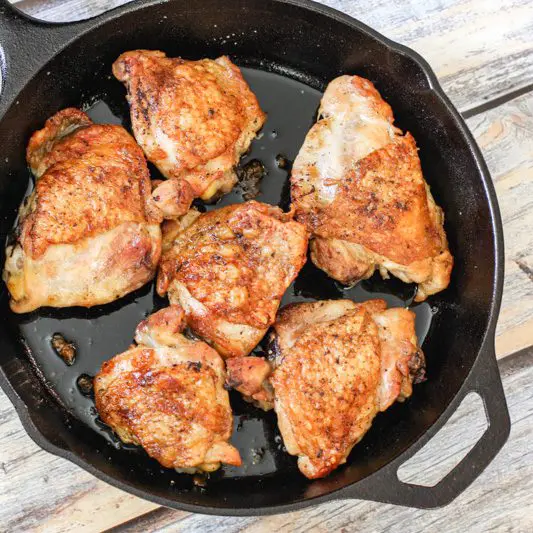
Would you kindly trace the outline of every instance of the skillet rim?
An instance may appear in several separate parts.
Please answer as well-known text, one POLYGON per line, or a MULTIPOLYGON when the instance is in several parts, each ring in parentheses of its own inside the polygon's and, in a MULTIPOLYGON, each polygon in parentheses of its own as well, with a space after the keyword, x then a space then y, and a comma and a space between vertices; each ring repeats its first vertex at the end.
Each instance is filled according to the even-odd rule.
MULTIPOLYGON (((440 99, 446 110, 456 124, 463 139, 466 143, 478 169, 477 179, 481 180, 490 217, 491 231, 494 241, 494 276, 492 286, 491 302, 484 334, 471 367, 461 386, 441 414, 426 431, 410 444, 404 451, 377 470, 356 482, 350 483, 319 496, 309 497, 292 503, 249 508, 241 507, 216 507, 199 504, 190 504, 151 494, 124 481, 120 481, 98 469, 75 453, 52 443, 40 431, 34 423, 27 406, 17 393, 0 367, 0 385, 14 406, 24 429, 36 444, 46 451, 68 460, 103 481, 115 487, 157 504, 193 513, 226 516, 259 516, 290 512, 331 500, 344 498, 349 499, 358 498, 372 500, 372 494, 367 497, 360 495, 350 496, 349 491, 364 483, 371 486, 372 480, 393 464, 401 464, 423 447, 444 425, 471 389, 469 384, 484 358, 494 358, 494 335, 502 299, 504 275, 504 248, 502 220, 493 182, 481 152, 463 118, 446 95, 428 62, 417 52, 384 36, 375 30, 351 16, 312 0, 269 0, 273 3, 293 5, 337 21, 353 30, 361 32, 383 45, 394 53, 405 56, 412 60, 423 74, 428 83, 428 89, 440 99)), ((102 25, 127 13, 162 4, 172 3, 172 0, 135 0, 84 21, 76 21, 78 31, 56 47, 55 52, 39 64, 27 79, 29 83, 46 64, 59 54, 68 49, 70 45, 102 25)), ((46 26, 58 26, 59 24, 44 22, 27 15, 14 6, 10 7, 23 17, 46 26)), ((13 106, 18 92, 5 107, 5 112, 0 118, 0 124, 6 114, 13 106)))

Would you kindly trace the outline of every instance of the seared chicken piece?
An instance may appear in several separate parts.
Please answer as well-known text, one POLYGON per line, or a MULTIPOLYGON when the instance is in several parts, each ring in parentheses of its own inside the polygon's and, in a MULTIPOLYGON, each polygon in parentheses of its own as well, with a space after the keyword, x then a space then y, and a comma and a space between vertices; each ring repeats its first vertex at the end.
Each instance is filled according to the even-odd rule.
POLYGON ((37 180, 34 190, 21 206, 15 242, 7 247, 3 277, 11 295, 10 308, 17 313, 29 312, 39 307, 92 306, 111 302, 140 287, 153 278, 161 252, 160 214, 152 204, 148 169, 142 152, 130 135, 119 125, 94 125, 86 114, 76 109, 70 108, 59 112, 47 121, 45 126, 31 137, 27 151, 28 163, 37 180))
POLYGON ((395 401, 402 401, 411 395, 413 382, 422 381, 424 371, 424 358, 415 334, 414 315, 411 311, 399 308, 386 309, 384 300, 373 300, 359 305, 347 299, 290 305, 281 310, 273 329, 271 354, 275 359, 270 363, 260 358, 240 358, 228 361, 228 383, 265 409, 273 406, 277 412, 279 428, 288 452, 299 457, 298 465, 303 474, 310 478, 323 477, 343 463, 353 447, 365 434, 377 413, 385 410, 395 401), (271 368, 275 368, 269 377, 265 377, 271 368))
POLYGON ((348 285, 370 277, 377 268, 385 279, 390 273, 407 283, 413 282, 419 284, 415 300, 420 301, 448 287, 453 263, 443 226, 443 212, 436 204, 423 177, 414 139, 409 133, 404 136, 393 125, 393 115, 390 107, 381 97, 370 81, 356 76, 341 76, 330 83, 323 97, 319 111, 319 120, 311 129, 294 163, 291 179, 291 195, 297 219, 306 225, 312 234, 311 249, 312 261, 334 279, 348 285))
POLYGON ((283 212, 276 207, 252 201, 243 204, 233 205, 199 215, 187 215, 192 223, 186 228, 183 221, 164 226, 164 248, 157 283, 157 291, 162 297, 168 292, 170 301, 183 307, 190 327, 226 357, 247 355, 259 342, 273 322, 284 292, 297 275, 306 260, 307 234, 304 226, 292 220, 292 214, 283 212))
POLYGON ((134 135, 150 161, 156 165, 163 175, 173 181, 154 190, 154 198, 169 218, 185 213, 193 198, 201 197, 204 201, 230 191, 237 180, 234 167, 245 152, 266 118, 239 69, 225 56, 212 60, 187 61, 180 58, 169 58, 161 51, 136 50, 122 54, 113 65, 113 74, 127 86, 134 135))
POLYGON ((188 472, 216 470, 223 463, 238 466, 242 463, 239 453, 227 440, 231 437, 233 420, 228 394, 224 387, 224 364, 217 352, 203 342, 188 339, 180 333, 185 326, 183 310, 176 306, 171 306, 152 315, 138 326, 135 337, 137 344, 103 364, 94 381, 96 407, 103 421, 110 426, 124 442, 140 445, 154 458, 166 467, 188 472))

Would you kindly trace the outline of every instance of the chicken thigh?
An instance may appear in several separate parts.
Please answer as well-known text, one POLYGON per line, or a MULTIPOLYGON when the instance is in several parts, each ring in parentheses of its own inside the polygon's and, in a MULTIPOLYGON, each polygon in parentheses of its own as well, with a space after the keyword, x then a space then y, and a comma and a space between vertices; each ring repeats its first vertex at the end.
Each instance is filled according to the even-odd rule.
POLYGON ((6 248, 6 261, 3 276, 11 295, 10 306, 17 313, 29 312, 39 307, 92 306, 111 302, 140 287, 153 278, 161 252, 160 214, 151 201, 149 172, 142 152, 130 135, 121 126, 93 124, 86 114, 76 109, 70 108, 59 112, 47 121, 45 126, 31 137, 27 151, 27 161, 36 178, 35 188, 21 206, 14 242, 6 248))
POLYGON ((111 427, 124 442, 140 445, 165 467, 187 472, 216 470, 223 463, 238 466, 242 463, 239 453, 227 440, 231 437, 233 420, 228 394, 224 387, 224 364, 218 353, 203 342, 188 339, 180 333, 185 326, 183 310, 176 306, 171 306, 152 315, 138 326, 135 337, 137 344, 105 363, 95 378, 94 385, 96 407, 103 421, 111 427))
POLYGON ((238 68, 225 56, 212 60, 187 61, 180 58, 169 58, 161 51, 136 50, 123 53, 113 65, 113 73, 118 80, 124 82, 127 87, 134 135, 148 158, 170 182, 164 183, 153 192, 154 199, 169 218, 184 214, 193 198, 199 197, 206 201, 230 191, 237 180, 234 168, 264 122, 266 117, 238 68))
POLYGON ((353 447, 365 434, 377 413, 385 410, 396 401, 402 401, 411 395, 413 382, 422 381, 424 371, 424 356, 418 345, 414 324, 414 314, 409 310, 398 308, 387 309, 384 300, 374 300, 359 304, 346 300, 335 300, 290 305, 281 310, 273 328, 270 361, 254 357, 238 358, 227 361, 228 383, 264 409, 274 407, 277 414, 279 428, 288 452, 299 457, 298 465, 303 474, 310 478, 323 477, 344 462, 353 447))
POLYGON ((284 292, 297 275, 306 260, 307 234, 304 226, 292 220, 292 214, 284 213, 276 207, 252 201, 229 206, 196 216, 187 215, 190 225, 174 223, 164 227, 164 248, 157 283, 158 293, 162 296, 168 292, 170 301, 183 307, 190 327, 226 357, 247 355, 259 342, 273 322, 284 292))
POLYGON ((348 285, 371 276, 377 268, 385 279, 390 273, 407 283, 413 282, 419 284, 415 300, 420 301, 446 288, 449 283, 453 261, 443 226, 444 214, 436 204, 423 177, 414 139, 409 133, 402 135, 400 130, 394 127, 392 110, 369 81, 357 76, 341 76, 329 84, 321 102, 318 122, 312 127, 294 163, 291 179, 291 194, 297 220, 305 224, 312 234, 311 249, 312 261, 334 279, 348 285))

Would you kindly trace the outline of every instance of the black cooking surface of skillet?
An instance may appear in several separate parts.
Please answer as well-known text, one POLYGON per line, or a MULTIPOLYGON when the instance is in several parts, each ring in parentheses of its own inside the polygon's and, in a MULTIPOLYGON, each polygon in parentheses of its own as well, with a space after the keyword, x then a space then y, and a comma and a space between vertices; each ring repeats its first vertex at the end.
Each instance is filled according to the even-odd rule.
MULTIPOLYGON (((57 401, 78 419, 102 435, 114 446, 129 454, 144 453, 140 448, 123 444, 98 418, 93 399, 84 385, 86 376, 94 376, 104 361, 125 350, 131 344, 136 325, 149 314, 167 305, 169 300, 158 297, 153 283, 111 304, 88 309, 79 308, 59 309, 45 308, 26 315, 10 314, 10 320, 27 346, 32 362, 47 388, 57 401), (52 336, 58 333, 75 344, 77 353, 74 364, 68 367, 51 345, 52 336)), ((241 161, 240 168, 259 162, 264 168, 255 200, 280 206, 287 210, 290 203, 289 179, 290 169, 309 129, 314 122, 322 93, 317 89, 278 74, 244 67, 244 75, 269 118, 248 153, 241 161)), ((234 434, 231 442, 238 447, 243 459, 243 467, 226 466, 212 476, 214 482, 221 477, 259 476, 295 467, 295 459, 285 453, 274 413, 265 413, 241 400, 238 393, 231 393, 231 401, 234 412, 234 434)), ((292 302, 344 298, 360 301, 383 297, 390 306, 410 306, 416 288, 393 279, 384 281, 378 275, 349 289, 338 284, 308 261, 298 277, 285 294, 282 305, 292 302)), ((95 122, 121 124, 130 129, 129 112, 124 93, 118 81, 111 79, 106 81, 86 103, 87 112, 95 122)), ((422 344, 430 327, 432 315, 438 311, 426 303, 411 306, 416 315, 417 334, 422 344)), ((247 181, 243 179, 232 192, 212 205, 199 204, 198 208, 208 210, 243 201, 248 189, 247 181)), ((159 178, 157 170, 151 165, 152 178, 159 178)))

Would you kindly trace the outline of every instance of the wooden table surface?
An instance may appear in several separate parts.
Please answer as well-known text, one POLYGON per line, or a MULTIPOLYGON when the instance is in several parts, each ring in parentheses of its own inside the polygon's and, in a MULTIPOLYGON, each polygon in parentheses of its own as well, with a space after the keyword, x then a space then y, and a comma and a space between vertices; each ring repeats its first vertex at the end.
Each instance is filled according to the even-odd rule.
MULTIPOLYGON (((0 531, 100 531, 112 528, 122 531, 316 531, 386 531, 397 532, 434 531, 483 532, 492 531, 533 532, 533 298, 533 0, 322 0, 326 4, 354 16, 385 35, 418 51, 428 60, 454 104, 463 113, 486 158, 497 191, 504 224, 506 256, 504 297, 497 333, 496 348, 512 421, 510 440, 490 466, 462 495, 446 508, 425 511, 354 500, 336 501, 288 514, 259 518, 210 517, 162 508, 105 484, 71 463, 41 450, 25 433, 9 400, 0 390, 0 531)), ((471 448, 486 424, 479 396, 468 397, 442 431, 400 472, 403 480, 434 484, 471 448)), ((58 22, 84 18, 122 4, 127 0, 21 0, 16 6, 39 18, 58 22)))

